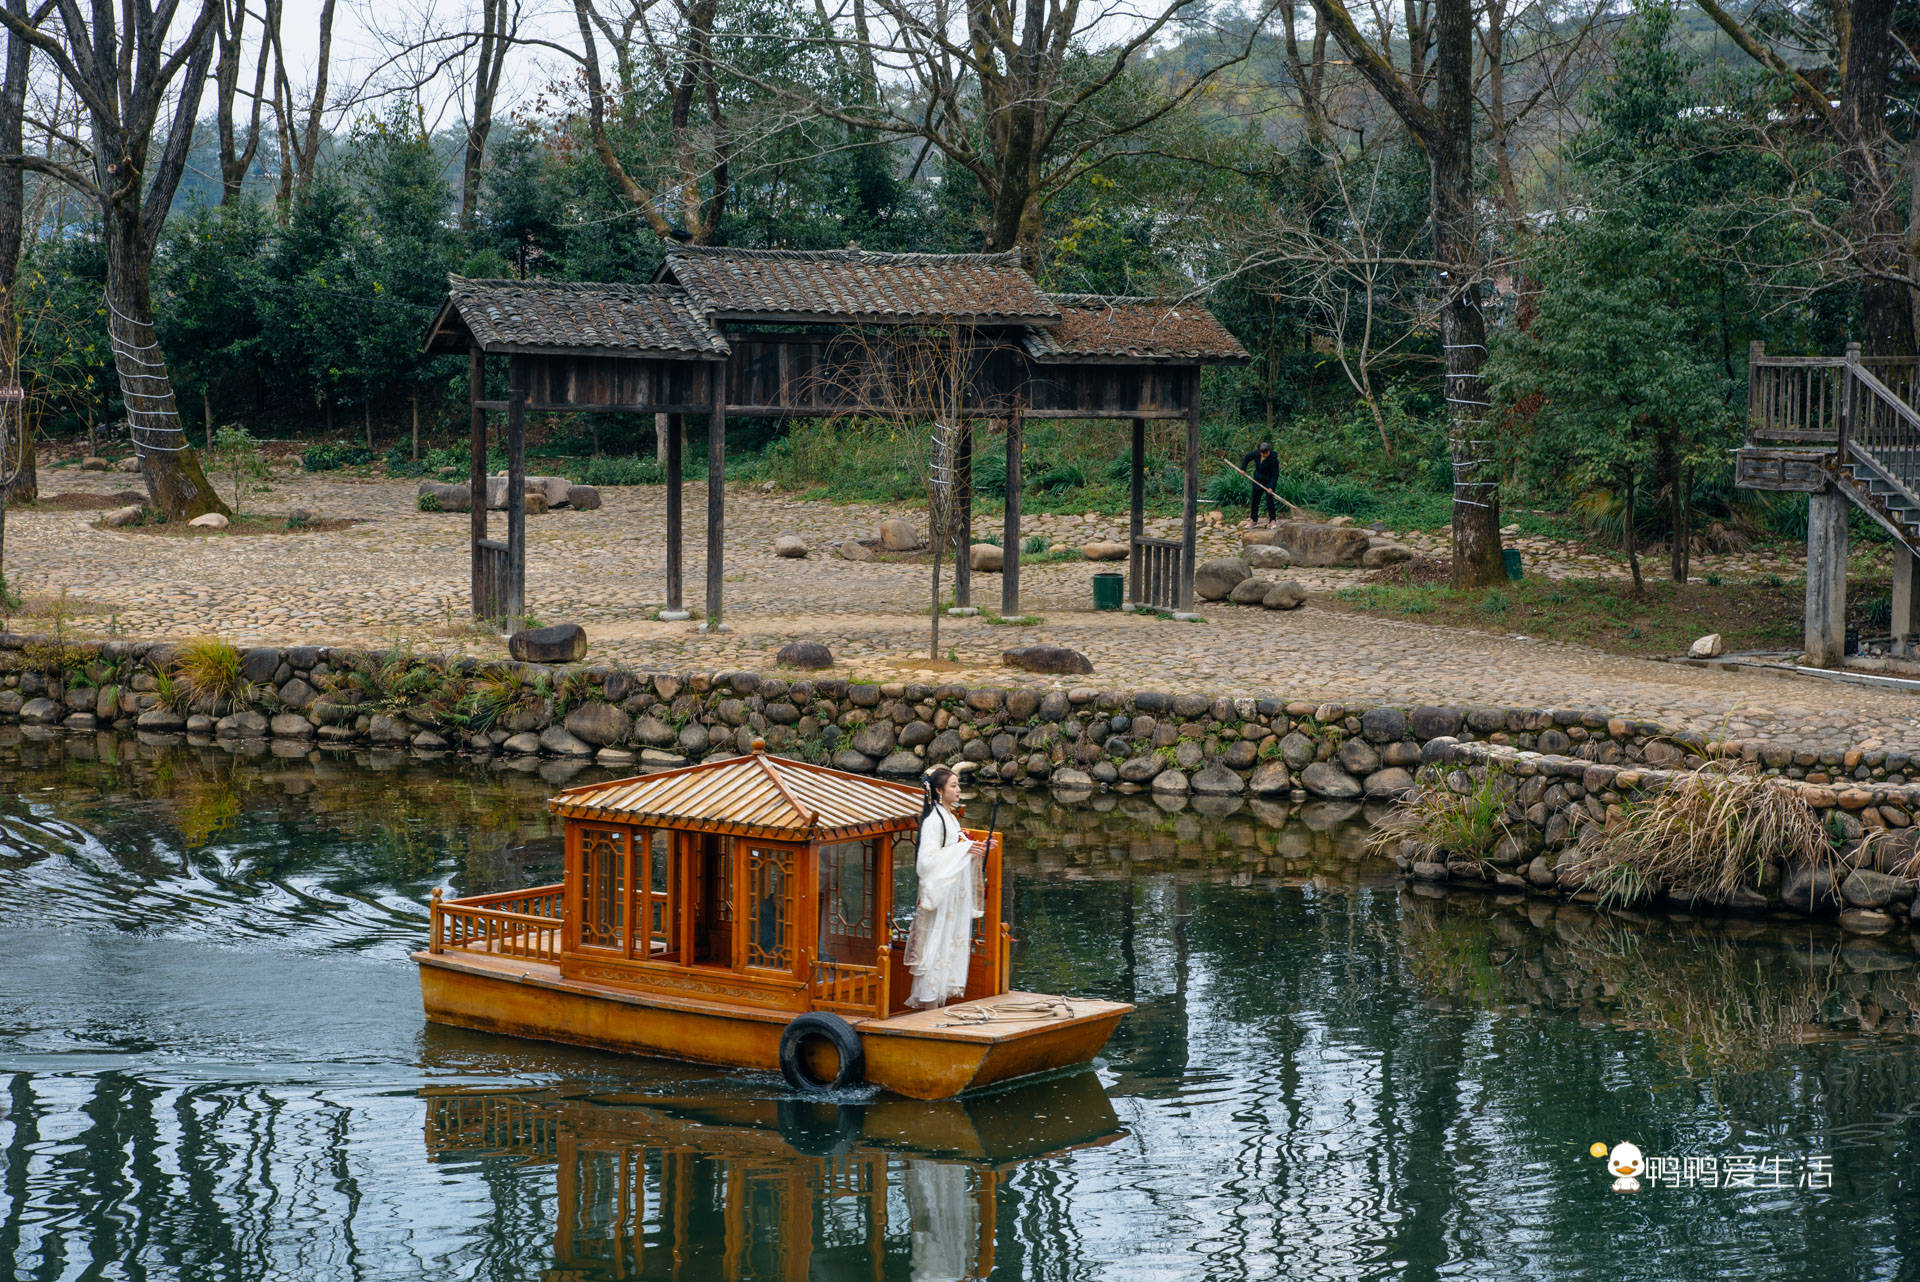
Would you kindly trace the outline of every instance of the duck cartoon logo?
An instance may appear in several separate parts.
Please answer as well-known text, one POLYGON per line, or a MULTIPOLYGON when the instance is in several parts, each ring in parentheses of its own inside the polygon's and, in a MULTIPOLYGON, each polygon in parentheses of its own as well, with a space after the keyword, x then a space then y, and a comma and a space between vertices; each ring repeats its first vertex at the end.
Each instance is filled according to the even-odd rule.
POLYGON ((1590 1148, 1590 1154, 1595 1157, 1605 1157, 1607 1171, 1616 1177, 1611 1187, 1615 1192, 1638 1192, 1641 1186, 1638 1177, 1644 1172, 1646 1164, 1641 1150, 1632 1142, 1623 1142, 1615 1145, 1609 1150, 1605 1143, 1595 1142, 1590 1148))

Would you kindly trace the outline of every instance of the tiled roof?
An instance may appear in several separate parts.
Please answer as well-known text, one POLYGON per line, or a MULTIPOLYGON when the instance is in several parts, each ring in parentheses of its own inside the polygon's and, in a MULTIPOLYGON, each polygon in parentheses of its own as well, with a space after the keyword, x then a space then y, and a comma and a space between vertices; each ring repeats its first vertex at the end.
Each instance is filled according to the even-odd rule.
POLYGON ((661 276, 679 283, 709 317, 767 317, 901 323, 934 323, 961 319, 1051 324, 1060 314, 1023 269, 1018 251, 999 254, 891 254, 852 250, 822 251, 751 250, 693 246, 670 247, 661 276))
POLYGON ((669 356, 718 357, 729 354, 728 343, 680 289, 670 285, 573 283, 538 280, 475 280, 449 276, 449 298, 428 339, 430 351, 450 346, 448 323, 454 314, 484 351, 569 351, 619 353, 647 352, 669 356))
POLYGON ((1067 294, 1047 295, 1061 310, 1061 321, 1050 329, 1030 329, 1023 338, 1028 352, 1037 361, 1109 360, 1226 363, 1250 359, 1242 345, 1201 305, 1154 298, 1067 294))
POLYGON ((671 826, 800 840, 812 835, 883 829, 918 819, 922 792, 914 786, 850 774, 796 760, 756 752, 751 755, 566 790, 550 800, 549 809, 561 817, 671 826))

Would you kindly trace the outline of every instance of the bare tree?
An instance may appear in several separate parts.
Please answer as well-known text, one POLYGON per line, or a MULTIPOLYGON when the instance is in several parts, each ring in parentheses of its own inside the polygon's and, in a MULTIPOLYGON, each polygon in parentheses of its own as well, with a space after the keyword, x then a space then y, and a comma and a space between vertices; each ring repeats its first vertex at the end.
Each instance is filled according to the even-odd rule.
POLYGON ((261 137, 263 109, 268 98, 268 71, 278 39, 277 33, 281 17, 281 0, 266 0, 262 20, 263 31, 256 45, 251 91, 244 94, 249 101, 244 132, 238 125, 236 117, 242 90, 241 80, 246 50, 245 36, 249 13, 246 0, 222 0, 215 73, 216 120, 223 204, 237 197, 256 155, 261 137))
MULTIPOLYGON (((1914 356, 1916 348, 1915 292, 1920 286, 1915 267, 1920 241, 1905 242, 1899 206, 1899 166, 1888 120, 1887 107, 1897 44, 1893 25, 1897 0, 1826 0, 1815 11, 1831 40, 1820 59, 1826 66, 1797 67, 1788 61, 1750 19, 1743 21, 1714 0, 1699 0, 1700 7, 1746 54, 1780 80, 1804 114, 1839 152, 1849 211, 1845 226, 1837 229, 1859 278, 1864 348, 1869 355, 1914 356), (1832 97, 1833 80, 1838 79, 1838 101, 1832 97)), ((1830 230, 1808 223, 1817 237, 1830 230)), ((1792 7, 1774 16, 1791 20, 1792 7)), ((1920 187, 1919 166, 1912 179, 1920 187)))
POLYGON ((1271 0, 1207 65, 1166 92, 1122 92, 1162 35, 1201 23, 1209 14, 1201 0, 1160 0, 1158 7, 1135 11, 1118 6, 1084 7, 1076 0, 1013 4, 1003 0, 870 0, 876 23, 866 23, 867 6, 857 9, 855 31, 834 37, 881 70, 874 105, 826 102, 787 86, 772 85, 821 115, 875 134, 920 140, 922 157, 932 150, 975 178, 987 207, 984 250, 1037 249, 1045 207, 1054 195, 1082 175, 1128 150, 1130 142, 1190 101, 1220 72, 1247 59, 1276 0, 1271 0))
POLYGON ((107 271, 108 324, 132 437, 147 487, 157 506, 174 520, 228 509, 208 483, 178 417, 171 380, 153 325, 151 274, 154 249, 186 164, 198 108, 215 52, 221 0, 204 0, 189 24, 179 24, 176 0, 126 0, 117 8, 97 3, 88 17, 74 0, 45 0, 37 10, 0 9, 0 23, 41 55, 85 104, 90 124, 85 156, 91 171, 15 148, 0 155, 0 166, 39 172, 59 180, 92 201, 100 212, 107 271))
POLYGON ((313 178, 324 130, 327 110, 336 0, 322 0, 318 18, 318 41, 313 86, 303 109, 297 104, 286 62, 279 22, 270 23, 267 30, 272 42, 275 67, 273 106, 280 141, 281 167, 278 191, 279 216, 284 222, 290 215, 295 199, 313 178))
MULTIPOLYGON (((25 227, 25 171, 19 166, 0 167, 0 380, 14 397, 21 386, 19 305, 15 295, 25 227)), ((3 549, 5 503, 24 497, 29 501, 37 495, 37 478, 30 463, 33 453, 25 399, 0 401, 0 481, 0 545, 3 549), (15 470, 16 457, 26 464, 15 470)), ((0 84, 0 152, 17 153, 24 151, 24 122, 31 50, 26 40, 10 30, 7 40, 4 79, 0 84)), ((31 21, 23 0, 4 0, 16 21, 31 21)), ((4 595, 4 575, 0 573, 0 595, 4 595)))
POLYGON ((460 218, 462 227, 471 230, 477 213, 481 174, 487 142, 493 123, 495 106, 508 52, 517 38, 521 19, 520 0, 480 0, 482 19, 473 74, 472 105, 466 131, 462 176, 460 218))
POLYGON ((1487 398, 1481 370, 1486 358, 1487 329, 1480 299, 1488 268, 1473 194, 1473 90, 1476 36, 1471 0, 1432 0, 1432 102, 1424 96, 1428 74, 1403 75, 1390 59, 1390 46, 1378 46, 1363 36, 1342 0, 1312 0, 1317 13, 1351 61, 1426 154, 1429 168, 1432 242, 1444 359, 1443 391, 1449 408, 1449 435, 1454 474, 1452 573, 1455 587, 1473 588, 1502 580, 1498 483, 1486 421, 1487 398))
POLYGON ((730 169, 736 146, 723 112, 721 87, 711 51, 718 0, 618 0, 611 10, 593 0, 573 0, 581 44, 578 56, 586 86, 586 124, 594 150, 616 187, 657 237, 709 244, 720 227, 731 191, 730 169), (647 95, 641 81, 642 66, 668 94, 671 155, 668 177, 657 184, 622 161, 610 132, 609 114, 624 113, 647 95), (611 88, 600 53, 603 41, 614 60, 611 88), (668 216, 677 210, 679 226, 668 216))

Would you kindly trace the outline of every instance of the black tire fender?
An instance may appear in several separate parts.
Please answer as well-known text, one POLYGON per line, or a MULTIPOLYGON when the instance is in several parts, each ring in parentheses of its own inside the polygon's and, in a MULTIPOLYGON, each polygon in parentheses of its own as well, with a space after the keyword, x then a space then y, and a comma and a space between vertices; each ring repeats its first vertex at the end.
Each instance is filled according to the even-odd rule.
POLYGON ((864 1051, 859 1035, 847 1021, 832 1013, 815 1011, 801 1014, 788 1023, 781 1035, 778 1052, 781 1071, 787 1082, 797 1090, 820 1093, 860 1084, 864 1081, 864 1051), (817 1080, 807 1072, 801 1058, 802 1048, 815 1039, 823 1039, 833 1046, 838 1058, 838 1070, 831 1081, 817 1080))

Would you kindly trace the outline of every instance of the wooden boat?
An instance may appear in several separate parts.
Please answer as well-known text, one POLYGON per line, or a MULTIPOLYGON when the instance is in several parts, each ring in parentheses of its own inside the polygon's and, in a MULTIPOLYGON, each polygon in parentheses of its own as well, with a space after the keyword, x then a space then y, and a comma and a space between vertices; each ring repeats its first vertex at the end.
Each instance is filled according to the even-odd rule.
POLYGON ((867 1104, 740 1098, 679 1099, 642 1094, 574 1096, 565 1089, 492 1091, 463 1088, 426 1090, 425 1143, 431 1161, 459 1163, 496 1155, 557 1168, 553 1267, 547 1277, 784 1277, 799 1281, 831 1273, 989 1277, 995 1260, 1003 1185, 1017 1166, 1111 1143, 1125 1135, 1094 1073, 1084 1071, 1016 1085, 988 1096, 926 1103, 882 1096, 867 1104), (910 1233, 900 1232, 902 1203, 910 1233))
POLYGON ((427 1019, 486 1031, 713 1064, 782 1071, 798 1088, 829 1089, 866 1081, 911 1098, 938 1099, 1023 1076, 1087 1062, 1104 1046, 1129 1004, 1008 991, 1010 932, 1002 910, 1001 843, 996 833, 984 859, 985 913, 975 924, 966 989, 960 1002, 931 1010, 908 1009, 904 938, 892 922, 896 869, 911 874, 922 793, 918 788, 765 754, 757 742, 751 755, 566 790, 548 802, 565 823, 565 879, 556 885, 462 898, 432 897, 430 947, 416 954, 427 1019))

